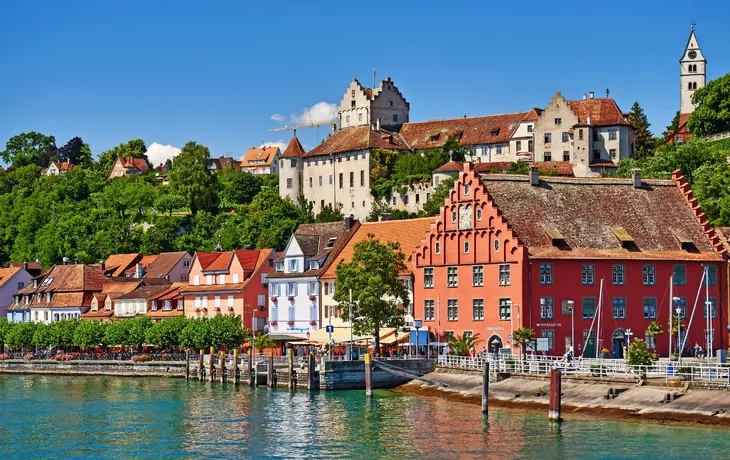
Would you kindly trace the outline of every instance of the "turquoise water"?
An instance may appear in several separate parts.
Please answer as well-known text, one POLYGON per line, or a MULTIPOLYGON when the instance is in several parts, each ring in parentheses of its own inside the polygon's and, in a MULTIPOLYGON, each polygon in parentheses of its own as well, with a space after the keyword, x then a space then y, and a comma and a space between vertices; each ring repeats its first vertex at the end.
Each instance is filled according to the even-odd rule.
POLYGON ((94 458, 318 458, 501 458, 577 459, 598 458, 727 458, 726 430, 598 420, 568 420, 559 426, 549 424, 545 415, 493 410, 485 424, 477 405, 376 390, 374 400, 367 401, 362 391, 320 393, 241 387, 181 380, 102 377, 30 376, 0 375, 0 458, 94 458))

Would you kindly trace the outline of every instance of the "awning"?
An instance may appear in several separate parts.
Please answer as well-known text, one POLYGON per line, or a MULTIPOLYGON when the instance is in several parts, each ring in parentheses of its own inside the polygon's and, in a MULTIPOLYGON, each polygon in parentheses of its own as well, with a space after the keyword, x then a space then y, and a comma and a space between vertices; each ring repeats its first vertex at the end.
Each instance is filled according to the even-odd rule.
MULTIPOLYGON (((392 332, 388 334, 381 334, 380 343, 383 344, 388 345, 392 344, 396 342, 396 338, 395 329, 391 329, 392 332)), ((397 339, 399 343, 402 342, 407 342, 409 338, 409 333, 400 331, 397 335, 397 339)))
MULTIPOLYGON (((350 341, 351 333, 351 329, 348 327, 335 327, 334 331, 331 336, 331 340, 335 343, 344 343, 350 341)), ((310 334, 309 342, 320 343, 325 344, 330 342, 330 335, 324 327, 310 334)), ((383 340, 391 335, 393 335, 396 329, 393 328, 381 329, 380 337, 381 343, 386 343, 383 340)), ((352 339, 355 342, 366 340, 371 340, 373 336, 357 336, 353 334, 352 339)), ((404 337, 408 335, 403 332, 404 337)), ((396 339, 393 337, 392 342, 396 339)))

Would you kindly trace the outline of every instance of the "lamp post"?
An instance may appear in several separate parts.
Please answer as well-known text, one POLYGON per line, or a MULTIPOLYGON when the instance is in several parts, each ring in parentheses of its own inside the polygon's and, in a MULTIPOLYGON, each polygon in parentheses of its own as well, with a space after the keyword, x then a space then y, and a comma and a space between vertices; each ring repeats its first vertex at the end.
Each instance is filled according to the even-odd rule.
POLYGON ((574 301, 570 300, 569 299, 566 303, 567 310, 568 309, 571 313, 571 350, 572 348, 574 355, 572 356, 575 356, 575 352, 574 331, 574 301))
POLYGON ((309 330, 306 334, 307 342, 309 346, 310 337, 310 333, 309 330))
POLYGON ((678 341, 677 340, 678 354, 678 363, 681 362, 682 345, 681 336, 681 307, 679 304, 679 298, 674 297, 673 300, 675 300, 676 308, 675 306, 675 311, 677 315, 678 341))
POLYGON ((398 330, 397 327, 394 334, 395 338, 395 357, 398 358, 398 348, 399 344, 398 339, 398 330))

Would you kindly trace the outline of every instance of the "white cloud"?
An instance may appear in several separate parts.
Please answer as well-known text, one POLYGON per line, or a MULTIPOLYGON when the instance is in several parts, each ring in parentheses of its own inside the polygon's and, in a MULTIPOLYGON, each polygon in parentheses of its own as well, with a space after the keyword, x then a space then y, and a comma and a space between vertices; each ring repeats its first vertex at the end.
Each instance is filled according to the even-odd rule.
POLYGON ((310 124, 331 122, 336 119, 338 109, 337 105, 324 102, 319 102, 310 107, 303 109, 302 114, 292 114, 290 117, 291 122, 297 124, 310 124))
POLYGON ((262 144, 258 146, 258 148, 267 147, 278 147, 280 150, 282 154, 288 145, 288 143, 283 140, 278 140, 276 141, 268 142, 262 143, 262 144))
POLYGON ((162 163, 164 164, 167 159, 171 159, 179 153, 180 153, 181 149, 170 145, 165 145, 154 142, 148 148, 146 153, 149 159, 151 164, 155 167, 162 163))
POLYGON ((270 119, 276 122, 282 122, 286 120, 286 117, 283 115, 278 113, 274 113, 276 114, 271 115, 270 119))

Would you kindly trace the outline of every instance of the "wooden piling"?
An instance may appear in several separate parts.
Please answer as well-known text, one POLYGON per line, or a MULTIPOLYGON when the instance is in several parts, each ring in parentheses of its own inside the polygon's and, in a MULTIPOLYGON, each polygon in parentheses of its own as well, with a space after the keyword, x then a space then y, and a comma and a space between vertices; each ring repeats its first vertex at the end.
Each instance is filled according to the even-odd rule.
POLYGON ((295 388, 294 378, 293 361, 293 355, 294 349, 290 347, 287 351, 288 363, 288 388, 290 389, 295 388))
POLYGON ((562 375, 560 369, 552 368, 550 376, 550 389, 549 412, 549 420, 552 422, 562 422, 561 413, 561 377, 562 375))
POLYGON ((199 351, 199 355, 198 372, 199 380, 202 381, 204 380, 204 349, 201 348, 199 351))
POLYGON ((267 369, 267 386, 270 387, 274 387, 274 359, 273 352, 269 355, 269 359, 267 369))
POLYGON ((315 377, 316 371, 316 364, 314 355, 311 352, 308 356, 308 391, 315 391, 317 388, 315 377))
POLYGON ((371 356, 368 352, 364 355, 365 369, 365 382, 366 398, 372 398, 373 394, 372 387, 372 371, 371 356))
POLYGON ((215 355, 215 347, 210 346, 210 350, 209 369, 209 381, 212 382, 214 381, 214 377, 215 355))
POLYGON ((489 362, 485 361, 484 365, 483 374, 482 402, 482 414, 488 414, 488 405, 489 383, 489 362))
POLYGON ((240 378, 239 357, 239 349, 235 348, 233 352, 234 360, 234 384, 237 385, 240 383, 240 378))
POLYGON ((248 362, 249 382, 249 386, 254 387, 256 382, 255 379, 256 378, 254 374, 253 367, 253 355, 252 348, 248 348, 250 349, 247 351, 248 357, 248 362))
POLYGON ((220 351, 219 367, 220 377, 220 381, 221 383, 225 383, 226 379, 225 366, 225 356, 226 356, 224 351, 220 351))
POLYGON ((190 350, 186 348, 185 353, 185 380, 189 380, 190 374, 190 350))

